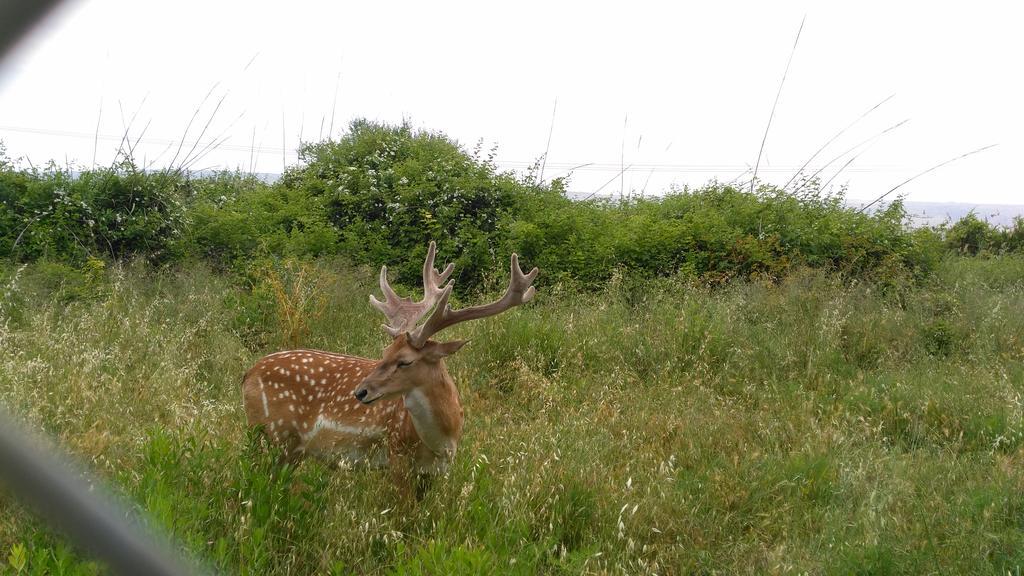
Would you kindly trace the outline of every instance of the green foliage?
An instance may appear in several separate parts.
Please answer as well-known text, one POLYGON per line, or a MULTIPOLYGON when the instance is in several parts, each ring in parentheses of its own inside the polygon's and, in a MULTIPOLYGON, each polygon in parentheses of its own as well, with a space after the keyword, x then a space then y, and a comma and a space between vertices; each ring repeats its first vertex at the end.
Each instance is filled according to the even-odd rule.
MULTIPOLYGON (((598 292, 548 284, 530 306, 455 328, 450 336, 472 341, 448 363, 468 415, 465 434, 451 470, 416 505, 401 505, 386 470, 332 471, 313 459, 296 468, 275 468, 277 453, 246 429, 240 405, 239 378, 256 358, 278 346, 277 301, 269 294, 268 318, 238 331, 251 290, 239 278, 198 265, 155 271, 149 266, 113 264, 97 271, 42 262, 22 267, 0 266, 0 401, 55 437, 189 551, 225 573, 435 574, 460 573, 924 573, 1005 574, 1024 564, 1024 413, 1018 400, 1024 375, 1024 258, 1013 255, 944 259, 929 278, 895 292, 816 269, 798 267, 778 281, 739 279, 714 289, 686 274, 644 279, 618 273, 598 292), (83 296, 71 285, 93 282, 83 296)), ((310 346, 373 357, 385 346, 377 314, 364 300, 374 283, 373 271, 325 258, 312 263, 327 302, 319 316, 308 315, 306 340, 310 346)), ((0 574, 93 574, 101 571, 4 495, 0 495, 0 574)), ((287 293, 298 294, 293 269, 279 269, 287 293)))
POLYGON ((417 283, 427 244, 435 239, 441 255, 455 262, 460 284, 474 286, 493 270, 501 239, 498 229, 512 211, 519 196, 530 193, 525 185, 509 174, 498 174, 492 164, 469 155, 457 144, 440 133, 414 131, 409 125, 390 126, 356 120, 342 139, 306 145, 300 150, 301 165, 286 172, 281 185, 324 202, 329 220, 340 233, 338 251, 358 263, 388 264, 401 282, 417 283))
POLYGON ((995 230, 986 222, 979 219, 972 211, 955 223, 949 230, 947 234, 947 244, 953 250, 963 254, 976 255, 984 250, 991 249, 997 241, 995 230))
POLYGON ((70 171, 51 164, 46 171, 23 171, 0 165, 0 255, 26 261, 44 258, 60 261, 82 262, 91 255, 115 259, 142 256, 154 261, 164 261, 175 257, 175 248, 186 224, 182 198, 188 182, 173 173, 145 173, 129 161, 113 168, 88 171, 75 176, 70 171))
POLYGON ((334 253, 337 249, 338 231, 329 224, 323 201, 301 190, 283 186, 269 186, 254 178, 235 174, 227 173, 195 181, 196 193, 189 212, 192 222, 189 232, 189 252, 223 266, 229 266, 238 261, 266 255, 305 257, 334 253))
POLYGON ((99 563, 79 559, 76 554, 66 543, 40 530, 32 533, 28 543, 20 542, 11 545, 6 565, 0 563, 0 575, 58 576, 97 576, 102 573, 99 563))
MULTIPOLYGON (((485 550, 470 550, 460 546, 453 547, 434 541, 429 541, 424 545, 411 557, 398 564, 391 573, 397 576, 426 576, 440 574, 460 574, 485 576, 494 573, 495 565, 495 559, 485 550)), ((511 570, 506 573, 517 571, 511 570)))
POLYGON ((758 276, 778 278, 794 267, 809 266, 836 269, 853 276, 876 275, 923 277, 935 267, 939 247, 908 231, 902 205, 898 202, 875 214, 860 214, 844 207, 842 197, 810 188, 796 196, 766 185, 753 194, 719 183, 696 189, 673 190, 663 197, 579 202, 565 198, 561 179, 545 187, 495 171, 493 165, 468 154, 442 135, 358 121, 343 139, 306 146, 301 153, 304 165, 287 173, 282 185, 299 189, 326 202, 331 222, 341 231, 340 252, 360 263, 388 264, 402 282, 417 283, 425 245, 435 238, 442 258, 455 261, 459 287, 472 289, 495 284, 494 267, 504 267, 500 255, 517 250, 526 263, 544 268, 546 276, 597 289, 617 271, 643 277, 672 275, 680 271, 715 282, 758 276))
MULTIPOLYGON (((910 230, 899 201, 872 215, 847 210, 841 197, 811 188, 795 195, 765 185, 754 193, 717 183, 649 198, 573 202, 558 179, 545 186, 507 173, 439 134, 360 121, 342 139, 305 146, 300 164, 273 185, 236 173, 200 178, 141 171, 130 163, 88 172, 20 170, 0 153, 0 400, 80 456, 190 552, 231 573, 765 573, 1002 573, 1020 571, 1024 509, 1024 413, 1018 400, 1024 380, 1024 257, 1024 219, 1001 229, 970 215, 949 227, 910 230), (456 262, 461 299, 474 301, 500 288, 508 251, 545 271, 535 304, 453 330, 473 343, 449 363, 467 410, 466 434, 454 465, 417 506, 400 506, 386 473, 374 470, 330 471, 317 462, 278 468, 276 453, 245 428, 239 405, 239 377, 257 356, 283 346, 307 346, 373 357, 385 344, 376 314, 365 302, 380 263, 406 284, 418 284, 424 249, 431 238, 439 242, 439 260, 456 262)), ((95 574, 102 571, 0 494, 0 574, 95 574)))
POLYGON ((889 274, 906 273, 923 277, 935 266, 936 249, 905 229, 903 207, 897 202, 875 215, 859 214, 842 206, 842 197, 808 190, 797 197, 766 185, 755 194, 724 185, 714 184, 695 190, 676 190, 661 198, 579 202, 540 196, 526 217, 509 225, 510 245, 551 275, 598 287, 618 270, 643 276, 665 276, 681 272, 718 283, 735 278, 765 277, 779 279, 793 269, 808 266, 837 270, 853 276, 873 275, 890 268, 889 274))
POLYGON ((943 227, 938 230, 944 232, 946 244, 949 250, 959 254, 975 256, 1004 252, 1019 252, 1024 251, 1024 218, 1015 217, 1013 225, 1009 227, 995 226, 977 217, 972 211, 948 228, 943 227))
POLYGON ((173 173, 144 173, 128 162, 109 170, 86 171, 76 177, 53 167, 45 172, 17 170, 7 161, 0 165, 0 253, 26 262, 41 258, 79 263, 89 256, 117 259, 139 255, 157 261, 198 258, 244 273, 254 259, 305 258, 337 254, 356 264, 387 265, 399 283, 417 285, 427 242, 437 240, 440 260, 455 262, 458 290, 476 294, 501 284, 508 251, 519 251, 526 266, 539 265, 548 279, 596 290, 616 274, 646 279, 684 274, 715 284, 750 278, 780 279, 792 270, 806 266, 838 271, 850 278, 870 278, 897 292, 933 272, 946 245, 971 253, 1024 243, 1024 224, 998 233, 976 219, 959 222, 947 232, 910 230, 900 201, 867 215, 845 208, 842 195, 826 193, 810 185, 793 194, 767 185, 751 192, 715 182, 696 189, 673 189, 659 197, 580 201, 567 199, 561 178, 541 186, 531 177, 498 172, 490 155, 481 158, 479 147, 470 153, 443 134, 357 120, 341 139, 308 144, 300 150, 300 162, 273 185, 234 172, 193 179, 173 173))
POLYGON ((275 466, 280 453, 261 447, 262 439, 251 430, 238 446, 230 446, 199 437, 180 439, 161 431, 153 431, 148 435, 140 468, 131 473, 139 478, 130 483, 134 488, 132 495, 158 525, 188 537, 185 542, 221 569, 240 574, 266 574, 287 572, 291 566, 314 564, 318 554, 314 547, 297 543, 314 544, 324 512, 327 475, 322 467, 312 465, 299 469, 275 466), (219 538, 207 541, 201 536, 204 532, 221 534, 219 538), (198 499, 191 496, 198 493, 207 494, 210 498, 198 499))

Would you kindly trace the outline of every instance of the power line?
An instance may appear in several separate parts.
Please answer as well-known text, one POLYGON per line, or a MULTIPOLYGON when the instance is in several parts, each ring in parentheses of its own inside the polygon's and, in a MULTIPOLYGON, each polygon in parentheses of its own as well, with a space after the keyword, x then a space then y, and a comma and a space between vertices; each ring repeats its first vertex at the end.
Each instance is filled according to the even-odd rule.
MULTIPOLYGON (((736 172, 749 169, 747 164, 682 164, 660 163, 642 163, 638 162, 631 165, 626 171, 642 172, 652 170, 656 172, 736 172)), ((592 163, 580 164, 569 162, 550 162, 546 165, 550 168, 567 169, 572 168, 573 172, 591 171, 600 172, 613 172, 618 173, 624 169, 617 164, 607 163, 592 163)), ((847 171, 858 172, 898 171, 903 168, 896 165, 877 165, 875 166, 860 166, 847 171)), ((795 165, 779 165, 760 168, 759 172, 792 172, 800 168, 795 165)), ((533 166, 534 162, 520 161, 510 161, 495 160, 497 165, 516 168, 533 166)))
MULTIPOLYGON (((747 164, 700 164, 644 162, 636 162, 624 168, 617 162, 558 162, 550 161, 545 165, 548 169, 559 171, 584 172, 612 172, 617 174, 621 172, 688 173, 707 173, 738 172, 748 168, 747 164)), ((125 135, 98 134, 79 131, 0 125, 0 132, 4 131, 56 137, 64 137, 121 142, 125 135)), ((222 150, 250 153, 269 154, 294 154, 293 150, 283 147, 259 145, 244 145, 223 143, 216 147, 222 150)), ((138 140, 139 143, 164 146, 177 145, 190 146, 202 143, 197 140, 181 140, 153 137, 145 137, 138 140)), ((846 171, 860 173, 899 171, 903 168, 897 165, 863 165, 846 171)), ((516 169, 520 168, 524 169, 535 165, 536 160, 496 160, 496 164, 504 168, 516 169)), ((760 172, 775 173, 793 173, 802 167, 797 165, 776 165, 760 168, 760 172)))
MULTIPOLYGON (((92 139, 96 138, 107 141, 121 141, 125 135, 117 136, 73 131, 10 126, 0 126, 0 131, 25 133, 41 135, 92 139)), ((222 144, 217 148, 228 150, 246 152, 253 150, 262 153, 274 153, 289 152, 287 148, 262 146, 253 146, 222 144)), ((145 144, 168 145, 181 143, 188 146, 200 144, 200 140, 184 140, 153 138, 142 138, 137 141, 145 144)))

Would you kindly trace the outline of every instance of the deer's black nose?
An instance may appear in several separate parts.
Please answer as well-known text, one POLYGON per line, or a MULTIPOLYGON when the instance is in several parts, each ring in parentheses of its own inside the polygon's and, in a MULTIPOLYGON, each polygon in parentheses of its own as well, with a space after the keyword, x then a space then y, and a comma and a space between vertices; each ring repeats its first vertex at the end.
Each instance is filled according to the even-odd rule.
POLYGON ((363 401, 366 396, 367 396, 368 392, 366 389, 359 389, 361 390, 357 390, 354 394, 357 399, 361 401, 363 401))

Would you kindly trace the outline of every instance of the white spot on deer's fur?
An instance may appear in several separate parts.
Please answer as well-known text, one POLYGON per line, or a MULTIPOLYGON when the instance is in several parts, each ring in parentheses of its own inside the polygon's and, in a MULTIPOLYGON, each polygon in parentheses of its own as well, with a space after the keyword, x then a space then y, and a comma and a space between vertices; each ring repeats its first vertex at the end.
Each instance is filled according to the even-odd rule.
POLYGON ((267 397, 264 388, 262 380, 260 380, 260 390, 263 408, 265 417, 269 417, 269 410, 267 397))
POLYGON ((295 406, 293 404, 289 404, 289 409, 291 412, 295 412, 295 406))
POLYGON ((328 419, 320 415, 309 432, 305 435, 304 439, 307 443, 322 430, 328 430, 339 433, 365 437, 372 440, 376 439, 382 436, 385 431, 384 428, 377 426, 353 426, 328 419))

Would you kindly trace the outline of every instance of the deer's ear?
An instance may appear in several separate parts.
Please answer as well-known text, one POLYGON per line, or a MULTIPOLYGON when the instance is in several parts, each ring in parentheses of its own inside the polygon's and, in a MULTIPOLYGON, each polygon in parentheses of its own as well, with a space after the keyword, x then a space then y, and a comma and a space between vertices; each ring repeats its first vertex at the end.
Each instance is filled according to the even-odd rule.
POLYGON ((457 340, 441 343, 430 341, 421 349, 422 356, 430 361, 437 361, 458 351, 469 341, 466 340, 457 340))

